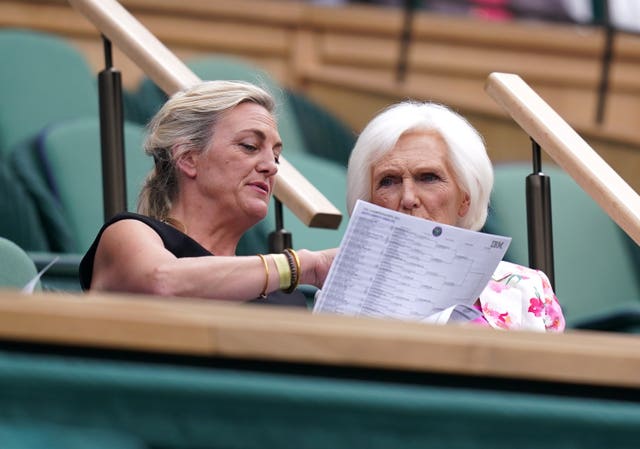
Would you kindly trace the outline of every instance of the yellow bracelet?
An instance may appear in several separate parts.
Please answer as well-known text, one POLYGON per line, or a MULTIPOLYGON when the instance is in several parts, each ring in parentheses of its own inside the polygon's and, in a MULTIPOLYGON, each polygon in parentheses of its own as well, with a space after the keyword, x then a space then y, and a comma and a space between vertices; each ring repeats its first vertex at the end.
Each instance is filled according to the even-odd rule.
POLYGON ((265 269, 265 283, 262 292, 259 296, 260 298, 265 299, 269 281, 269 269, 268 264, 264 255, 260 254, 258 254, 258 258, 259 256, 262 261, 265 269))
POLYGON ((283 290, 289 288, 291 284, 292 277, 287 258, 284 254, 273 254, 272 257, 275 263, 279 276, 279 288, 283 290))

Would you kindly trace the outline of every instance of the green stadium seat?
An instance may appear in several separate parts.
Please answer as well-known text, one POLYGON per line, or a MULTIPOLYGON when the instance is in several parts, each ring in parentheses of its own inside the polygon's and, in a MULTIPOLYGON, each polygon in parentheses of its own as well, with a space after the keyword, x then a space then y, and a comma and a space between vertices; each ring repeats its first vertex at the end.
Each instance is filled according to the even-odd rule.
POLYGON ((67 42, 54 35, 27 30, 0 28, 0 59, 3 67, 0 73, 0 156, 5 157, 19 143, 35 135, 48 125, 64 119, 86 116, 97 116, 99 111, 96 78, 82 54, 67 42))
MULTIPOLYGON (((640 265, 631 255, 638 250, 637 246, 575 182, 569 175, 556 166, 543 167, 543 172, 550 177, 554 252, 555 290, 570 327, 583 327, 591 321, 600 322, 607 317, 616 315, 623 310, 634 310, 640 306, 640 265)), ((495 165, 495 181, 491 199, 489 217, 484 231, 514 238, 504 259, 528 266, 528 248, 525 195, 525 177, 532 172, 529 163, 505 163, 495 165)))
POLYGON ((301 92, 287 90, 288 99, 291 104, 304 139, 305 146, 310 153, 336 162, 346 167, 352 149, 356 140, 356 134, 335 116, 301 92))
MULTIPOLYGON (((39 155, 51 191, 60 207, 74 237, 74 249, 69 252, 84 253, 93 241, 98 230, 104 222, 100 126, 97 118, 81 118, 60 123, 43 133, 38 140, 39 155)), ((142 148, 144 136, 144 128, 139 125, 126 122, 124 128, 127 205, 128 210, 136 211, 138 195, 147 174, 152 167, 152 160, 144 154, 142 148)))
MULTIPOLYGON (((0 288, 21 289, 31 281, 37 274, 36 266, 25 251, 12 241, 0 236, 0 288)), ((36 291, 41 289, 39 281, 36 286, 36 291)))
POLYGON ((50 249, 45 229, 42 224, 38 210, 34 201, 20 179, 3 160, 0 160, 0 210, 2 214, 2 220, 0 220, 0 236, 9 239, 27 251, 49 251, 50 249))

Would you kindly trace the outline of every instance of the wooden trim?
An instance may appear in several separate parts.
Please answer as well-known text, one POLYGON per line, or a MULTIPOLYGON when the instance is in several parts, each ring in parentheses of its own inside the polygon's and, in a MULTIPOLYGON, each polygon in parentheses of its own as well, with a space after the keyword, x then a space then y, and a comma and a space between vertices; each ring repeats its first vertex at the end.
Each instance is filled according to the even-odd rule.
POLYGON ((56 5, 58 4, 39 4, 23 2, 1 1, 2 9, 2 14, 0 14, 0 26, 5 27, 30 28, 45 32, 49 32, 67 36, 85 36, 90 35, 93 37, 99 36, 98 32, 92 24, 70 8, 68 4, 56 5), (50 20, 53 16, 57 20, 50 20))
POLYGON ((479 48, 500 48, 524 52, 549 53, 591 57, 598 57, 604 42, 604 38, 602 30, 596 27, 589 26, 553 24, 541 21, 490 22, 475 27, 471 26, 473 21, 468 18, 445 15, 423 13, 417 14, 414 34, 417 40, 454 42, 465 43, 469 46, 479 48))
POLYGON ((239 18, 244 22, 259 22, 265 24, 273 24, 295 26, 303 19, 306 13, 306 6, 303 2, 271 1, 266 6, 264 0, 221 1, 201 0, 190 0, 177 2, 173 0, 123 0, 119 2, 127 9, 156 14, 163 14, 171 16, 179 15, 201 19, 231 20, 237 22, 239 18))
POLYGON ((304 310, 178 298, 163 299, 131 295, 88 294, 75 296, 67 294, 44 293, 27 296, 11 291, 0 291, 0 338, 6 341, 69 345, 93 348, 123 349, 158 353, 345 366, 493 377, 636 388, 640 387, 640 356, 638 336, 580 331, 552 334, 511 331, 507 332, 472 326, 440 326, 411 322, 312 314, 304 310))

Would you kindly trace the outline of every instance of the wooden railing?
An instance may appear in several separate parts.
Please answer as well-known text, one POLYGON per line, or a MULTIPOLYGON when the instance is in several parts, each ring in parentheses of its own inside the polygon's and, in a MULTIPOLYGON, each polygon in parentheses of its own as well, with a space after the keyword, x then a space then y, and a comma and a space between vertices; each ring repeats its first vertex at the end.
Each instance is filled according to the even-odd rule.
POLYGON ((497 103, 504 108, 525 132, 547 152, 560 167, 564 169, 635 242, 640 246, 640 197, 558 114, 516 74, 492 73, 486 82, 486 90, 497 103))
POLYGON ((640 389, 640 354, 637 337, 629 335, 578 331, 557 334, 514 331, 507 333, 477 326, 440 326, 414 322, 328 315, 315 315, 303 310, 181 298, 160 299, 135 295, 94 294, 78 296, 49 293, 26 296, 16 292, 0 291, 0 341, 144 352, 150 353, 338 367, 348 367, 508 379, 640 389))
MULTIPOLYGON (((100 32, 123 51, 130 58, 162 89, 169 95, 198 83, 200 79, 178 58, 115 0, 68 0, 71 4, 94 24, 100 32)), ((303 222, 309 226, 331 228, 335 229, 339 226, 341 219, 341 212, 282 157, 274 190, 275 196, 284 204, 303 222)))

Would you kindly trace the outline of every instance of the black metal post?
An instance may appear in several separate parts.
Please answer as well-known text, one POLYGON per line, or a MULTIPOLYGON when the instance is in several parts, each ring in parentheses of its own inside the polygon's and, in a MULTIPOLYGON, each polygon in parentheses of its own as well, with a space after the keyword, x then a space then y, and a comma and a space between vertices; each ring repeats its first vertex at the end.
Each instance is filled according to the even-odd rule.
POLYGON ((529 263, 530 267, 542 270, 548 277, 552 286, 555 286, 551 206, 551 192, 550 177, 541 172, 541 150, 539 144, 532 139, 533 173, 526 177, 527 230, 528 234, 528 243, 529 263))
POLYGON ((112 65, 112 58, 111 43, 106 37, 102 35, 104 47, 105 69, 98 74, 99 90, 100 122, 103 189, 104 211, 105 221, 117 213, 125 211, 127 207, 126 202, 127 197, 124 155, 124 120, 122 98, 122 87, 121 74, 112 65))
POLYGON ((605 110, 609 88, 609 84, 611 65, 613 57, 613 51, 615 35, 615 29, 610 20, 609 4, 608 0, 604 0, 602 9, 603 25, 605 32, 605 39, 601 62, 601 70, 600 79, 598 87, 598 91, 595 122, 600 125, 604 123, 605 110))
POLYGON ((283 205, 278 199, 274 197, 275 206, 276 230, 269 234, 269 251, 272 253, 279 253, 288 248, 292 248, 292 234, 284 229, 283 222, 283 205))
POLYGON ((400 39, 400 47, 396 70, 396 81, 400 83, 405 81, 408 64, 409 47, 412 39, 414 14, 416 6, 415 4, 416 0, 404 0, 404 11, 403 26, 400 39))

